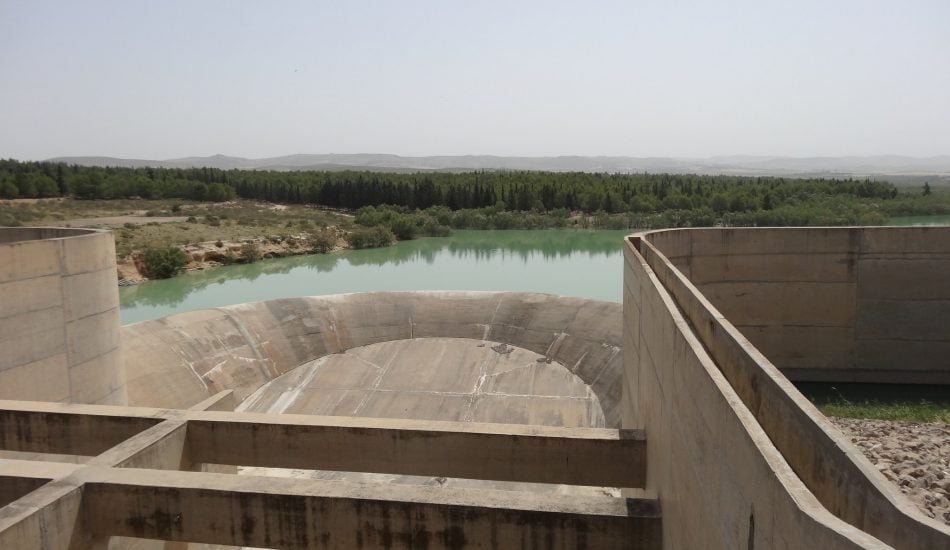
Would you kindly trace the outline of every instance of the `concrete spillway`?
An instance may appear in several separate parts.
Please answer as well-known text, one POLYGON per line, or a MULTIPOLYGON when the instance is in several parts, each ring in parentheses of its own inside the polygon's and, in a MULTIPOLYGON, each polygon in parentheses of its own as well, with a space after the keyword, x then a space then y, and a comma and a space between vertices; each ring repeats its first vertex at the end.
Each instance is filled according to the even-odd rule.
POLYGON ((308 414, 502 423, 576 427, 604 427, 604 416, 597 397, 584 382, 562 365, 533 352, 499 343, 457 338, 424 338, 386 342, 350 349, 344 353, 329 355, 303 365, 267 383, 243 402, 237 410, 247 412, 308 414))
POLYGON ((130 404, 184 409, 219 391, 232 389, 246 411, 531 424, 576 427, 618 427, 622 360, 620 349, 621 304, 530 293, 484 292, 392 292, 297 298, 254 303, 183 313, 122 328, 130 404))

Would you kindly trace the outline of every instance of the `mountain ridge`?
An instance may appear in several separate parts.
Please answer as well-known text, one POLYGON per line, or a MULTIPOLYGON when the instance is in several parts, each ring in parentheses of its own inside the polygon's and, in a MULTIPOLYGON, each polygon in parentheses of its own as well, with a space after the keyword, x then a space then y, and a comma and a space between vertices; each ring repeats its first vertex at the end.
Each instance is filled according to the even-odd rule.
POLYGON ((356 153, 352 154, 295 154, 255 159, 218 154, 204 157, 196 156, 162 160, 132 159, 103 156, 73 156, 52 158, 47 161, 90 166, 239 169, 288 171, 301 170, 358 170, 408 172, 493 170, 528 170, 562 172, 597 172, 620 173, 652 172, 745 175, 803 176, 950 175, 950 155, 919 157, 891 155, 833 157, 829 156, 795 157, 775 156, 734 155, 699 158, 564 155, 545 157, 480 155, 401 156, 389 154, 356 153))

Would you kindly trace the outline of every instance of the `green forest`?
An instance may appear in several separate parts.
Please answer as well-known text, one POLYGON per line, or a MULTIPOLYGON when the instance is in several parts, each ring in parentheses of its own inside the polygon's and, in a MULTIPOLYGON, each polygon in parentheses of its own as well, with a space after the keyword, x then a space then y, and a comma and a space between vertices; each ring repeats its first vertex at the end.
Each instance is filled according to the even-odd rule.
POLYGON ((69 196, 79 199, 180 199, 192 201, 220 201, 241 198, 283 203, 310 204, 359 212, 364 220, 413 215, 418 223, 459 228, 535 228, 574 225, 620 228, 708 226, 718 225, 739 226, 833 225, 885 223, 890 216, 950 213, 950 197, 944 193, 931 193, 929 188, 900 190, 890 183, 872 180, 655 174, 560 173, 520 171, 433 172, 408 174, 349 171, 332 172, 314 171, 287 172, 247 170, 83 167, 58 163, 0 160, 0 198, 35 198, 69 196), (379 213, 367 207, 384 207, 379 213), (589 214, 578 219, 577 213, 589 214))

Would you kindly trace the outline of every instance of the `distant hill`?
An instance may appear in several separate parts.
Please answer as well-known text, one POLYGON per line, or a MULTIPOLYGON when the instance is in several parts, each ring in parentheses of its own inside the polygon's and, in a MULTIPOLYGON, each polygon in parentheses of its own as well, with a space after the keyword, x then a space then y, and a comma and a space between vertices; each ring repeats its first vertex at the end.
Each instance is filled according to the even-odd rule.
POLYGON ((699 158, 599 156, 513 157, 484 155, 408 157, 385 154, 297 154, 288 156, 254 159, 219 155, 162 160, 127 159, 108 157, 59 157, 48 160, 86 166, 153 167, 183 168, 190 167, 210 167, 222 169, 250 169, 283 171, 302 170, 361 170, 402 172, 496 170, 520 170, 628 173, 634 172, 837 177, 904 176, 914 180, 916 176, 935 175, 950 176, 950 155, 915 157, 889 155, 857 157, 784 157, 762 156, 724 156, 699 158))

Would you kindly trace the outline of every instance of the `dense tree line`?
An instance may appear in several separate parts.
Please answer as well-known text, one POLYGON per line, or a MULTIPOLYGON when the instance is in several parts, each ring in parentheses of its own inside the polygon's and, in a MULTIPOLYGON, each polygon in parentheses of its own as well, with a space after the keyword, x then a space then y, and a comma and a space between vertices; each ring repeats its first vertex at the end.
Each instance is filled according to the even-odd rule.
POLYGON ((200 201, 220 201, 232 199, 236 196, 233 189, 219 170, 205 169, 184 169, 176 170, 145 168, 136 169, 83 167, 58 163, 40 162, 21 162, 13 160, 0 160, 0 198, 38 198, 64 196, 71 196, 81 199, 111 199, 137 197, 149 199, 178 198, 200 201))
POLYGON ((674 211, 702 211, 717 218, 730 214, 766 212, 785 206, 800 204, 824 197, 867 198, 889 200, 898 194, 890 183, 850 179, 813 179, 665 174, 625 174, 488 171, 461 173, 426 173, 404 174, 361 172, 287 172, 246 170, 82 167, 57 163, 0 160, 0 198, 51 197, 69 195, 82 199, 141 198, 177 198, 200 201, 219 201, 237 197, 287 203, 317 204, 330 207, 352 209, 387 204, 417 211, 439 206, 452 211, 489 208, 500 211, 639 213, 644 214, 674 211))

